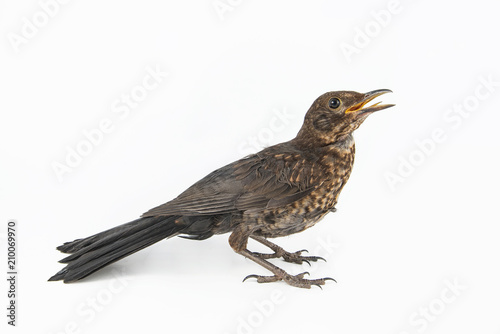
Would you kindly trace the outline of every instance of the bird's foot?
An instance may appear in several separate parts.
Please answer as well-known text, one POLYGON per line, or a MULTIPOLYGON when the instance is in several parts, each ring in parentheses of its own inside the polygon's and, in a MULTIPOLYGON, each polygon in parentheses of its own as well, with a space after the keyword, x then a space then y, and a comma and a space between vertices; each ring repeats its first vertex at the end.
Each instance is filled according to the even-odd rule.
POLYGON ((336 280, 329 277, 317 279, 305 279, 304 276, 309 274, 308 272, 304 272, 297 275, 291 275, 283 271, 281 271, 272 276, 265 276, 252 274, 245 277, 243 282, 250 278, 256 278, 258 283, 266 283, 280 281, 282 280, 288 284, 295 287, 304 288, 310 289, 312 285, 320 287, 323 285, 329 280, 336 282, 336 280))
POLYGON ((327 262, 323 257, 315 256, 304 256, 301 254, 308 251, 304 249, 297 251, 293 253, 288 252, 281 248, 282 247, 278 247, 273 251, 276 251, 272 254, 259 253, 253 252, 254 255, 263 259, 278 258, 282 257, 284 261, 292 263, 301 264, 305 262, 310 265, 311 260, 313 262, 320 260, 327 262))
POLYGON ((310 265, 311 261, 316 262, 314 261, 322 260, 326 262, 324 258, 317 256, 302 256, 302 252, 309 252, 305 249, 292 253, 288 252, 281 247, 262 237, 252 235, 251 238, 268 247, 274 252, 273 254, 257 253, 253 252, 252 254, 259 258, 263 260, 273 258, 283 258, 287 262, 299 264, 306 263, 310 265))
POLYGON ((306 263, 310 265, 310 261, 315 262, 319 260, 326 262, 326 261, 323 257, 315 256, 302 256, 301 254, 304 252, 308 252, 308 251, 304 249, 293 253, 285 252, 282 256, 283 259, 287 262, 299 264, 306 263))
MULTIPOLYGON (((238 250, 238 253, 255 262, 273 273, 273 276, 249 275, 242 281, 244 281, 250 278, 256 278, 258 283, 266 283, 280 281, 282 280, 291 286, 302 288, 309 288, 313 285, 320 287, 326 283, 326 281, 331 280, 336 282, 333 278, 305 279, 304 276, 310 274, 306 272, 296 275, 290 275, 284 270, 269 262, 265 259, 260 257, 247 249, 238 250)), ((288 256, 292 256, 292 258, 296 256, 301 257, 301 251, 292 254, 288 253, 288 256)), ((275 257, 279 256, 285 258, 283 254, 278 252, 274 247, 273 250, 278 254, 275 257)), ((318 257, 312 257, 317 261, 318 257)))

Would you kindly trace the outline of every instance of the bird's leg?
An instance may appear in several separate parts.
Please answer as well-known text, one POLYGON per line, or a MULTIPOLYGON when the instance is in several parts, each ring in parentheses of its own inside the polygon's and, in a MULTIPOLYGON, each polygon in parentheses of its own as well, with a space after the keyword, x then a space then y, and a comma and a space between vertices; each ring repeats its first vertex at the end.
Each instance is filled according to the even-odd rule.
POLYGON ((327 280, 336 281, 332 278, 310 279, 305 279, 304 276, 310 274, 306 272, 296 275, 291 275, 286 272, 282 269, 278 267, 264 259, 256 255, 252 252, 247 249, 244 249, 237 252, 272 272, 275 275, 271 276, 265 276, 252 274, 245 277, 243 281, 247 280, 249 278, 256 278, 258 283, 265 283, 274 282, 282 280, 288 284, 295 287, 304 288, 309 288, 313 285, 320 287, 325 284, 327 280))
MULTIPOLYGON (((252 234, 256 228, 256 226, 251 226, 248 224, 240 224, 234 229, 229 238, 229 243, 235 252, 242 255, 260 265, 273 273, 273 276, 249 275, 242 281, 244 281, 249 278, 256 278, 259 283, 275 282, 282 280, 292 286, 303 288, 309 288, 313 285, 321 286, 328 280, 336 281, 332 278, 310 279, 305 279, 304 275, 309 273, 303 273, 296 275, 291 275, 287 273, 282 269, 276 266, 265 259, 248 250, 247 245, 248 239, 252 234)), ((275 248, 280 248, 264 239, 264 244, 267 246, 271 245, 275 248)), ((258 237, 257 241, 262 242, 258 237)))
POLYGON ((317 256, 302 256, 301 254, 304 252, 309 252, 306 250, 300 250, 293 253, 288 252, 279 246, 266 239, 262 237, 251 235, 251 238, 268 247, 275 252, 272 254, 266 254, 262 253, 252 252, 254 255, 263 259, 276 258, 283 257, 284 261, 292 263, 301 264, 304 262, 310 264, 310 261, 315 261, 322 260, 326 262, 324 258, 317 256))

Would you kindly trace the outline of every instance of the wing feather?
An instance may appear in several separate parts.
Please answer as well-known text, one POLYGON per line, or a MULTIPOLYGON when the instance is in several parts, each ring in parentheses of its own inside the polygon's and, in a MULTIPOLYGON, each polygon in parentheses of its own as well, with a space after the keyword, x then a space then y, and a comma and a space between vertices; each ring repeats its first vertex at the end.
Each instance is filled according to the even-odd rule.
POLYGON ((188 216, 225 214, 235 212, 256 211, 288 204, 298 200, 306 196, 320 184, 313 184, 312 170, 321 167, 312 159, 303 159, 293 148, 280 146, 269 148, 225 166, 211 173, 193 185, 175 199, 152 209, 142 215, 143 217, 169 215, 184 215, 188 216))

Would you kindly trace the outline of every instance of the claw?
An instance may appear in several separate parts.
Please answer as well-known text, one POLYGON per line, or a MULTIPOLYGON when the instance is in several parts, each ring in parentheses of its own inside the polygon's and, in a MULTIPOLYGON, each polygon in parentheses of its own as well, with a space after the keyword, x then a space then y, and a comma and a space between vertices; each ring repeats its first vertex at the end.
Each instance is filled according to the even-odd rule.
POLYGON ((244 282, 249 278, 255 278, 257 279, 257 283, 266 283, 279 281, 283 279, 281 276, 274 275, 272 276, 265 276, 253 274, 251 274, 244 278, 243 281, 244 282))
POLYGON ((323 289, 320 284, 312 284, 318 287, 319 287, 322 291, 323 289))
POLYGON ((244 282, 248 279, 250 278, 254 278, 258 279, 259 275, 253 274, 249 275, 247 275, 243 280, 242 282, 244 282))
POLYGON ((338 283, 336 280, 330 277, 327 277, 322 279, 326 281, 327 280, 335 281, 333 282, 338 283))
POLYGON ((301 278, 305 276, 306 275, 310 276, 310 273, 308 272, 305 272, 301 273, 297 275, 296 276, 301 278))
POLYGON ((306 263, 310 266, 311 266, 310 262, 308 260, 304 259, 301 260, 306 263))
POLYGON ((297 253, 302 253, 303 252, 308 253, 310 252, 306 249, 302 249, 302 250, 297 251, 297 253))

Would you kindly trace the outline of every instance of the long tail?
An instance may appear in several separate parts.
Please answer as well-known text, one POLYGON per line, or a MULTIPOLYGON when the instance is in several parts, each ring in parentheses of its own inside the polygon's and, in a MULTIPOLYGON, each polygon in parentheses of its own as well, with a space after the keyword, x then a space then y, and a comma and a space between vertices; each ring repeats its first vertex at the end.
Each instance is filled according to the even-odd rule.
POLYGON ((78 239, 72 242, 68 242, 56 248, 62 252, 72 254, 58 262, 67 263, 66 267, 50 278, 49 281, 53 281, 62 280, 66 283, 77 281, 110 264, 168 237, 178 234, 187 226, 183 224, 176 224, 176 216, 164 216, 162 217, 147 217, 138 219, 83 239, 78 239))

